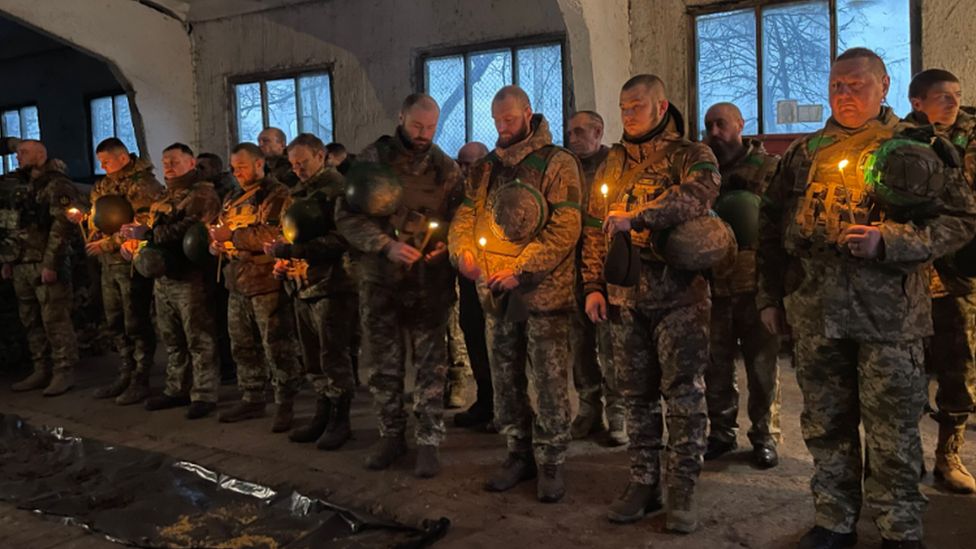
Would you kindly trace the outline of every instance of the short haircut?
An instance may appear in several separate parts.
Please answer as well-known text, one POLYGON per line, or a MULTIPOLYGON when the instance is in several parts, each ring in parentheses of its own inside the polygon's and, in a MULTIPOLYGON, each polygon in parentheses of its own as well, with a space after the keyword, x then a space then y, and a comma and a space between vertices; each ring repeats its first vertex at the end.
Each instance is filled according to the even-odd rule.
POLYGON ((313 134, 309 133, 301 133, 296 136, 288 145, 287 149, 290 150, 294 147, 300 146, 305 147, 317 152, 320 151, 324 153, 326 152, 326 148, 322 140, 313 134))
POLYGON ((908 91, 909 98, 916 99, 924 99, 935 84, 945 82, 960 83, 960 80, 952 73, 946 70, 940 69, 927 69, 915 75, 911 81, 908 91))
POLYGON ((408 95, 404 100, 401 107, 401 115, 406 113, 415 107, 420 107, 426 110, 439 110, 439 105, 431 96, 425 93, 419 92, 408 95))
POLYGON ((273 134, 280 143, 285 144, 287 139, 285 133, 280 129, 276 127, 266 127, 259 133, 263 133, 267 132, 273 134))
POLYGON ((244 142, 234 146, 230 154, 237 154, 241 152, 246 152, 255 159, 265 160, 265 155, 256 144, 248 142, 244 142))
POLYGON ((738 106, 733 103, 729 102, 719 102, 710 106, 706 111, 706 118, 708 112, 712 111, 713 109, 722 108, 730 109, 736 116, 739 121, 744 121, 741 111, 738 106))
POLYGON ((105 152, 120 153, 129 153, 129 151, 124 143, 119 139, 115 137, 110 137, 100 142, 96 148, 96 154, 105 152))
POLYGON ((326 150, 327 154, 342 154, 347 152, 346 147, 342 144, 337 142, 333 142, 326 145, 326 150))
POLYGON ((163 154, 164 153, 174 150, 178 150, 187 155, 194 157, 194 152, 190 147, 185 144, 177 142, 170 145, 163 150, 163 154))
POLYGON ((492 101, 492 104, 502 101, 508 98, 515 98, 519 105, 531 108, 531 103, 529 98, 525 91, 521 87, 513 85, 508 85, 503 87, 497 92, 492 101))
POLYGON ((605 122, 601 115, 595 111, 589 110, 582 110, 574 113, 571 118, 580 115, 586 115, 590 119, 592 123, 599 126, 602 130, 605 126, 605 122))
POLYGON ((639 74, 632 77, 622 85, 621 91, 626 91, 634 88, 638 86, 644 86, 647 90, 652 91, 658 88, 663 96, 665 93, 665 88, 663 80, 658 76, 651 74, 639 74))
POLYGON ((835 62, 858 59, 867 59, 873 70, 882 78, 888 75, 887 69, 883 59, 877 53, 870 49, 862 47, 854 47, 846 50, 836 57, 835 62))

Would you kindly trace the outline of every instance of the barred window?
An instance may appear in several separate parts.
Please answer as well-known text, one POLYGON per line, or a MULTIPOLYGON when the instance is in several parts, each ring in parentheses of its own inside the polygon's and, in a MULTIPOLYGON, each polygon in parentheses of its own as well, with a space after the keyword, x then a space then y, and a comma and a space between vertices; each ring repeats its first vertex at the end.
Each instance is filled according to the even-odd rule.
POLYGON ((271 126, 279 128, 286 134, 286 143, 301 133, 312 133, 327 143, 334 140, 334 125, 331 75, 327 72, 313 72, 272 79, 246 80, 233 84, 234 132, 236 142, 255 141, 262 128, 271 126))
MULTIPOLYGON (((23 139, 31 139, 40 140, 38 109, 36 105, 17 108, 3 109, 0 121, 0 137, 15 137, 23 139)), ((3 156, 0 160, 0 173, 8 173, 17 169, 18 165, 15 153, 3 156)))
POLYGON ((108 138, 115 137, 122 141, 131 153, 139 156, 139 149, 131 114, 129 99, 125 93, 95 98, 90 101, 91 137, 93 166, 95 174, 101 175, 105 174, 94 151, 99 143, 108 138))
POLYGON ((491 113, 491 101, 498 90, 505 85, 515 84, 523 88, 528 95, 534 112, 543 114, 547 120, 555 143, 562 144, 563 140, 566 97, 562 44, 558 42, 546 42, 524 46, 491 48, 473 48, 453 54, 422 57, 424 90, 436 100, 442 109, 434 141, 448 154, 455 158, 458 151, 467 141, 480 141, 490 146, 498 139, 491 113))

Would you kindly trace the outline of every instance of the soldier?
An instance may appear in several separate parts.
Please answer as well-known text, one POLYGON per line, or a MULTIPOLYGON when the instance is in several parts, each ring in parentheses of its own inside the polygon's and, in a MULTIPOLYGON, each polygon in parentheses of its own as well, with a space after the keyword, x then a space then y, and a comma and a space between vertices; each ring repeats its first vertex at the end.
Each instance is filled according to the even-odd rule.
POLYGON ((265 244, 274 240, 280 233, 280 223, 289 199, 289 189, 271 176, 265 176, 264 155, 258 147, 250 143, 241 143, 232 149, 231 168, 241 188, 226 197, 217 225, 211 228, 211 253, 224 258, 223 276, 230 295, 228 310, 229 328, 233 356, 237 366, 238 385, 242 393, 242 401, 220 415, 219 421, 229 423, 262 417, 265 410, 265 390, 269 374, 272 378, 276 408, 271 432, 284 432, 290 429, 293 416, 293 401, 300 382, 300 368, 297 362, 293 305, 283 288, 282 282, 273 277, 274 258, 264 253, 265 244))
MULTIPOLYGON (((156 278, 154 288, 156 318, 167 352, 166 379, 163 395, 146 401, 147 410, 160 410, 189 405, 186 414, 187 419, 198 419, 210 414, 217 406, 218 372, 215 328, 209 286, 205 279, 211 276, 213 263, 208 260, 206 234, 200 224, 208 225, 216 219, 220 209, 220 202, 212 184, 200 177, 192 150, 184 144, 175 143, 163 150, 162 160, 166 190, 162 197, 151 206, 149 225, 133 224, 122 227, 121 233, 127 239, 121 250, 123 256, 138 263, 152 256, 138 257, 145 254, 158 254, 165 259, 165 273, 156 278), (198 255, 193 258, 188 257, 184 243, 187 232, 199 228, 196 244, 198 255)), ((149 392, 147 379, 142 386, 144 398, 149 392)))
MULTIPOLYGON (((609 325, 605 323, 595 324, 585 316, 582 278, 578 275, 577 286, 577 297, 579 304, 579 313, 576 317, 574 339, 575 344, 573 377, 579 400, 579 408, 571 428, 573 439, 583 439, 591 434, 605 430, 604 417, 604 398, 606 402, 606 415, 609 426, 608 443, 613 446, 619 446, 627 443, 624 404, 617 387, 609 325)), ((602 144, 604 132, 604 122, 602 117, 594 111, 579 111, 569 119, 569 148, 580 158, 585 179, 582 192, 584 212, 588 211, 588 205, 594 199, 591 195, 597 170, 605 160, 610 149, 602 144)), ((582 256, 582 240, 577 248, 577 262, 581 266, 582 256)), ((583 222, 602 223, 598 218, 585 218, 583 222)), ((596 185, 596 193, 601 191, 602 182, 596 185)))
POLYGON ((239 187, 232 174, 224 169, 224 165, 222 159, 217 154, 205 152, 197 155, 196 160, 196 169, 199 173, 199 179, 210 182, 217 193, 221 201, 231 192, 239 187))
MULTIPOLYGON (((443 290, 454 285, 454 272, 447 260, 445 230, 456 209, 460 177, 457 165, 432 142, 439 116, 438 104, 426 94, 413 94, 404 99, 395 136, 383 136, 359 155, 357 162, 377 163, 392 172, 402 185, 402 199, 395 211, 368 211, 361 200, 339 199, 336 219, 340 231, 357 253, 361 325, 364 339, 363 361, 374 369, 369 381, 380 423, 380 439, 365 462, 368 469, 385 469, 406 452, 405 436, 406 418, 403 408, 405 361, 404 340, 409 341, 417 376, 413 399, 417 423, 415 437, 418 447, 414 474, 421 478, 433 477, 440 471, 438 448, 444 437, 443 410, 447 360, 447 325, 454 294, 443 290)), ((354 166, 347 176, 352 177, 354 166)))
POLYGON ((25 331, 33 365, 33 373, 25 379, 13 384, 10 388, 15 392, 43 389, 43 396, 54 397, 66 392, 73 386, 73 370, 78 358, 78 347, 71 318, 72 298, 69 258, 69 245, 76 227, 66 216, 67 209, 79 209, 83 205, 80 193, 66 175, 64 162, 48 158, 46 148, 39 140, 23 140, 17 145, 16 154, 19 169, 15 175, 26 187, 16 208, 3 213, 5 219, 13 218, 14 222, 5 228, 13 231, 15 246, 12 255, 3 258, 2 279, 13 281, 20 319, 25 331))
POLYGON ((823 129, 797 140, 787 151, 765 195, 761 211, 758 309, 769 331, 782 334, 788 324, 796 338, 796 374, 805 402, 800 425, 815 468, 811 483, 816 511, 815 526, 800 540, 800 548, 854 546, 863 496, 877 513, 876 524, 887 547, 922 547, 922 515, 926 501, 917 484, 923 459, 918 424, 926 399, 922 338, 933 334, 926 264, 966 243, 976 231, 976 205, 966 184, 944 184, 942 166, 921 159, 934 155, 933 148, 915 147, 911 178, 900 177, 910 167, 896 162, 892 175, 878 176, 879 145, 891 137, 898 119, 883 103, 890 81, 881 57, 866 48, 853 48, 839 55, 831 67, 829 93, 832 116, 823 129), (907 188, 906 198, 926 195, 926 206, 909 215, 895 207, 902 199, 888 199, 893 189, 907 188), (862 479, 861 424, 872 471, 862 479))
MULTIPOLYGON (((453 420, 456 427, 469 428, 490 432, 497 432, 493 422, 494 417, 493 394, 488 352, 485 337, 485 320, 474 282, 464 277, 458 277, 458 302, 456 306, 457 325, 461 334, 452 334, 449 341, 451 345, 450 353, 452 357, 460 356, 466 362, 465 367, 471 370, 476 386, 476 401, 466 410, 455 415, 453 420)), ((468 142, 459 149, 457 161, 463 176, 467 177, 471 167, 489 153, 488 148, 481 142, 468 142)))
POLYGON ((333 142, 326 145, 326 150, 327 154, 326 159, 326 165, 327 167, 336 169, 346 161, 348 157, 348 153, 346 147, 340 143, 333 142))
POLYGON ((705 116, 706 135, 705 142, 712 150, 719 162, 722 184, 716 206, 738 230, 739 249, 733 267, 728 273, 714 272, 711 283, 712 295, 710 346, 711 361, 705 373, 706 393, 710 428, 704 460, 711 460, 737 448, 739 394, 736 384, 735 357, 742 352, 749 386, 748 411, 751 425, 748 435, 753 446, 752 459, 759 468, 769 468, 778 465, 777 445, 780 439, 778 367, 779 338, 764 328, 755 305, 757 274, 755 268, 757 235, 748 231, 758 226, 758 204, 778 164, 778 156, 767 153, 757 139, 742 140, 744 121, 738 108, 732 103, 719 103, 709 108, 705 116))
POLYGON ((661 508, 660 452, 664 449, 661 397, 666 399, 670 454, 666 465, 667 505, 666 528, 680 532, 693 532, 698 525, 695 489, 704 451, 706 420, 703 376, 707 361, 710 304, 708 284, 701 272, 671 268, 651 245, 648 231, 661 231, 705 215, 720 186, 716 160, 708 147, 685 140, 682 116, 667 100, 663 83, 657 76, 643 74, 628 80, 619 93, 624 134, 620 143, 614 145, 593 183, 608 186, 606 196, 589 202, 588 218, 606 217, 603 228, 611 237, 617 233, 629 234, 639 258, 639 276, 635 288, 623 288, 606 282, 603 266, 607 256, 607 238, 596 223, 588 222, 584 230, 583 277, 587 316, 594 322, 611 321, 614 355, 622 357, 617 370, 618 383, 625 400, 631 462, 630 481, 621 497, 610 506, 608 517, 612 522, 629 523, 661 508))
POLYGON ((290 188, 295 186, 298 182, 297 176, 293 173, 285 151, 287 140, 285 133, 280 128, 267 127, 258 134, 258 144, 265 158, 265 173, 290 188))
POLYGON ((107 175, 96 183, 92 189, 90 200, 94 208, 93 215, 89 216, 89 242, 86 246, 86 253, 99 258, 101 269, 101 290, 107 325, 114 337, 121 360, 119 376, 116 381, 95 391, 94 398, 115 398, 116 403, 122 405, 136 404, 144 398, 156 345, 154 329, 150 312, 153 295, 153 282, 134 271, 119 253, 123 238, 117 231, 110 234, 103 233, 98 227, 99 199, 105 197, 106 203, 114 197, 122 197, 131 207, 134 217, 128 220, 144 225, 149 223, 150 206, 160 197, 164 190, 153 174, 152 165, 147 161, 130 154, 125 145, 115 137, 102 141, 96 148, 96 156, 107 175))
POLYGON ((335 202, 345 191, 344 179, 334 169, 326 167, 326 149, 321 140, 312 134, 302 133, 288 145, 288 157, 300 181, 291 191, 292 205, 285 228, 286 239, 281 239, 268 246, 268 252, 278 260, 275 266, 275 276, 287 278, 286 289, 293 299, 306 376, 316 393, 316 412, 309 425, 290 434, 290 440, 297 442, 316 442, 319 449, 336 450, 351 437, 350 408, 355 390, 355 380, 349 351, 357 305, 355 287, 348 271, 346 241, 338 234, 334 220, 335 202), (296 211, 303 205, 311 210, 307 219, 296 218, 307 210, 296 211), (302 234, 314 229, 314 233, 302 234))
POLYGON ((492 114, 499 136, 494 152, 473 166, 467 178, 465 200, 450 231, 451 256, 463 276, 476 282, 481 302, 486 311, 486 334, 490 350, 496 422, 507 439, 509 455, 500 468, 490 476, 485 486, 488 491, 506 491, 542 472, 537 484, 537 498, 543 502, 557 502, 564 496, 563 463, 569 439, 568 373, 575 264, 573 253, 580 231, 579 199, 582 175, 578 161, 569 151, 553 145, 547 121, 541 114, 534 114, 525 91, 515 86, 505 86, 493 97, 492 114))
MULTIPOLYGON (((952 491, 963 493, 976 493, 976 481, 961 461, 959 454, 964 438, 968 418, 976 409, 976 362, 974 356, 976 341, 976 278, 962 276, 948 260, 936 260, 932 274, 931 290, 934 332, 928 347, 927 368, 936 378, 938 385, 935 401, 937 410, 930 415, 939 425, 934 474, 952 491)), ((950 72, 931 68, 916 75, 910 84, 909 95, 913 111, 906 119, 906 123, 919 126, 934 125, 936 132, 958 146, 963 151, 965 179, 970 186, 976 184, 976 116, 959 108, 962 92, 958 78, 950 72)))

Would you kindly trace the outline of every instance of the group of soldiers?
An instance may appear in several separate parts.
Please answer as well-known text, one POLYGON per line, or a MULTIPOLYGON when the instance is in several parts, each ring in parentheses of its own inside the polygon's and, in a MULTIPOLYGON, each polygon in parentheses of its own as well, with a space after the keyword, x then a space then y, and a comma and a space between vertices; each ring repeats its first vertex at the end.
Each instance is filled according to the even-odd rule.
POLYGON ((232 182, 226 184, 180 143, 163 150, 164 185, 115 138, 101 143, 96 153, 107 174, 85 199, 38 141, 22 141, 16 151, 34 209, 19 224, 20 253, 4 261, 3 276, 14 281, 35 373, 12 387, 56 396, 70 389, 77 348, 71 326, 66 258, 72 233, 82 227, 87 253, 100 260, 105 314, 122 359, 118 379, 95 395, 153 410, 187 406, 187 418, 203 418, 216 408, 218 371, 214 273, 226 284, 226 316, 242 399, 218 418, 228 423, 263 416, 269 378, 276 405, 272 430, 326 450, 337 450, 350 438, 356 331, 361 330, 360 361, 367 369, 381 436, 365 462, 368 469, 386 469, 407 453, 406 365, 417 368, 412 400, 417 477, 437 476, 446 404, 457 403, 456 354, 470 355, 479 400, 455 422, 496 428, 507 439, 508 457, 486 480, 487 491, 505 491, 536 478, 538 500, 555 503, 564 496, 563 464, 570 440, 604 432, 608 445, 629 444, 630 476, 623 494, 608 509, 608 520, 627 524, 664 509, 667 529, 688 534, 699 526, 695 492, 703 462, 736 449, 738 397, 734 361, 741 352, 747 375, 752 460, 760 469, 777 466, 780 435, 777 357, 783 335, 791 334, 797 378, 804 397, 801 432, 814 459, 815 526, 799 541, 800 548, 852 547, 863 497, 873 509, 886 547, 921 547, 924 499, 917 485, 923 466, 919 421, 928 404, 926 367, 940 383, 932 416, 940 423, 935 472, 951 490, 973 493, 976 485, 959 458, 966 421, 974 409, 974 289, 970 243, 976 233, 976 119, 960 109, 960 83, 950 72, 930 69, 916 76, 909 91, 914 111, 902 121, 884 103, 890 83, 883 60, 870 50, 856 47, 838 56, 829 73, 831 117, 823 128, 794 142, 781 160, 742 136, 744 121, 736 105, 721 102, 706 111, 704 142, 691 142, 660 78, 642 73, 620 89, 621 140, 603 147, 603 117, 594 111, 578 111, 568 122, 568 149, 554 145, 547 121, 516 85, 499 89, 490 109, 499 137, 493 149, 469 142, 454 161, 433 143, 441 112, 428 94, 412 94, 403 102, 396 131, 365 148, 351 165, 312 134, 299 134, 289 145, 274 127, 231 151, 232 182), (150 398, 148 375, 154 352, 151 301, 167 353, 165 390, 150 398), (304 376, 317 394, 316 411, 308 423, 293 430, 293 402, 304 376), (570 370, 580 402, 577 418, 570 420, 570 370))

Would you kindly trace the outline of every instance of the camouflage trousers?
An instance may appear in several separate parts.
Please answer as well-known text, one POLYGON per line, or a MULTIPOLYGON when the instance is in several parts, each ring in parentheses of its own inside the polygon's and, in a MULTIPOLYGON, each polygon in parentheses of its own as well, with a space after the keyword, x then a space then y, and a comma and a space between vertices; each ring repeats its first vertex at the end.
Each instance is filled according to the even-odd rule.
POLYGON ((569 374, 573 312, 552 313, 531 313, 526 322, 510 322, 491 314, 486 315, 486 334, 494 393, 494 413, 499 432, 507 437, 508 450, 512 453, 527 455, 533 453, 537 464, 562 464, 570 438, 569 374))
POLYGON ((269 376, 274 388, 274 399, 276 403, 292 402, 299 389, 301 381, 301 368, 297 359, 297 348, 295 332, 295 315, 291 298, 281 291, 249 296, 231 291, 228 307, 228 326, 233 357, 237 365, 238 385, 244 402, 263 404, 269 376))
POLYGON ((574 317, 572 337, 573 341, 573 381, 581 403, 585 403, 595 406, 599 405, 603 398, 608 417, 624 413, 624 401, 619 391, 612 342, 610 325, 606 322, 593 324, 581 309, 574 317))
POLYGON ((813 458, 815 468, 811 484, 816 511, 816 524, 836 532, 854 532, 862 507, 862 444, 858 425, 863 425, 865 436, 864 444, 870 457, 870 475, 863 479, 863 496, 877 514, 875 522, 883 537, 890 540, 922 539, 922 517, 927 501, 919 489, 919 471, 922 465, 922 450, 918 424, 926 401, 926 381, 923 369, 922 341, 861 343, 851 340, 828 339, 818 335, 802 334, 796 342, 796 376, 805 401, 801 421, 802 435, 813 458))
POLYGON ((107 327, 113 338, 121 359, 121 371, 123 375, 133 374, 148 375, 154 359, 156 341, 151 310, 153 298, 153 281, 133 272, 130 264, 110 264, 103 262, 101 266, 101 290, 107 327))
MULTIPOLYGON (((464 333, 461 328, 460 321, 460 300, 456 299, 451 308, 448 323, 448 379, 453 380, 458 380, 464 377, 471 369, 470 361, 464 333)), ((455 294, 459 292, 456 281, 455 294)))
POLYGON ((702 468, 707 423, 704 374, 708 359, 710 301, 706 299, 698 303, 666 309, 652 309, 639 306, 622 308, 610 318, 614 356, 627 357, 619 361, 618 383, 626 405, 632 482, 656 485, 660 483, 664 420, 662 410, 662 396, 667 405, 668 451, 666 470, 668 487, 692 491, 702 468))
POLYGON ((42 267, 40 263, 13 264, 13 281, 20 320, 25 332, 34 370, 41 372, 57 371, 66 373, 71 371, 78 360, 78 346, 71 317, 72 305, 72 289, 69 281, 60 280, 54 284, 42 284, 40 279, 42 267))
POLYGON ((368 382, 374 401, 374 406, 379 419, 379 428, 381 437, 403 437, 406 431, 407 415, 404 409, 404 388, 408 351, 416 371, 415 388, 413 394, 413 412, 416 419, 415 438, 417 445, 439 446, 445 435, 443 416, 445 383, 447 372, 447 330, 451 304, 448 300, 427 299, 426 292, 403 292, 402 288, 363 281, 360 286, 360 311, 362 334, 361 362, 373 369, 368 382))
POLYGON ((350 351, 354 326, 352 320, 356 315, 356 296, 352 294, 339 294, 334 296, 322 297, 306 300, 298 299, 294 300, 294 306, 306 378, 319 398, 337 399, 344 395, 350 395, 356 390, 350 351))
POLYGON ((709 438, 730 442, 735 442, 738 429, 739 393, 736 381, 735 359, 741 350, 747 376, 748 394, 747 409, 751 425, 747 436, 754 446, 761 444, 775 445, 781 441, 781 434, 779 414, 780 400, 777 359, 780 343, 779 337, 769 333, 761 322, 755 303, 755 293, 724 297, 712 297, 710 344, 710 362, 705 372, 706 396, 710 425, 709 438))
POLYGON ((947 296, 932 300, 932 310, 934 333, 929 342, 926 362, 928 373, 936 378, 938 386, 935 398, 937 412, 934 416, 940 421, 955 425, 965 421, 967 416, 976 410, 976 341, 976 298, 972 296, 947 296))
POLYGON ((192 401, 217 402, 219 373, 216 344, 214 315, 211 298, 202 279, 178 280, 163 277, 156 280, 154 290, 157 321, 162 339, 167 351, 164 394, 174 397, 189 395, 192 401))

